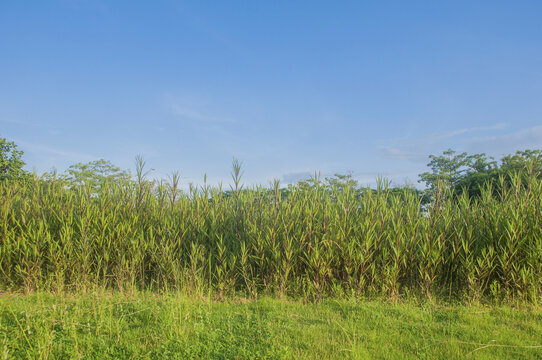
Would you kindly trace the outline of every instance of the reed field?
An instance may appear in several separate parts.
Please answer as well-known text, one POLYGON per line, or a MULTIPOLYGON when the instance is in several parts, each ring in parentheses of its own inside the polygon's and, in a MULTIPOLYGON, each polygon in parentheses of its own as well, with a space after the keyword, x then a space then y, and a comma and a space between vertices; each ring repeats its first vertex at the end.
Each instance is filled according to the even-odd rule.
POLYGON ((168 184, 145 180, 143 169, 138 170, 135 179, 92 186, 67 186, 64 181, 36 177, 26 181, 7 181, 0 183, 0 289, 11 292, 23 291, 74 292, 95 289, 150 291, 179 291, 194 295, 209 294, 218 300, 233 295, 255 299, 262 296, 292 297, 316 302, 326 298, 373 298, 400 299, 406 297, 442 298, 460 301, 518 301, 539 305, 542 298, 542 180, 514 175, 509 183, 502 178, 498 188, 487 186, 479 198, 470 198, 465 194, 455 195, 444 187, 437 189, 429 204, 423 204, 416 191, 391 191, 385 181, 380 181, 377 190, 359 189, 349 183, 333 184, 316 179, 281 189, 277 181, 269 187, 257 186, 242 188, 239 163, 234 163, 233 184, 230 191, 206 185, 181 192, 177 175, 168 184))

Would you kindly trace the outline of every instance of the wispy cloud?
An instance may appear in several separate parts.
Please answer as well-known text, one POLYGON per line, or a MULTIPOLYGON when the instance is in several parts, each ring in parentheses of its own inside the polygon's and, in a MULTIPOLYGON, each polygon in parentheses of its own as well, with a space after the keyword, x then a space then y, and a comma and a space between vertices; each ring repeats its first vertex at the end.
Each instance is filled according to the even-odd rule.
POLYGON ((13 124, 19 125, 32 126, 36 124, 34 124, 29 122, 16 119, 6 118, 0 118, 0 123, 13 124))
POLYGON ((472 137, 467 143, 469 149, 472 149, 476 151, 483 151, 495 154, 506 154, 523 149, 542 149, 542 125, 535 126, 501 135, 472 137))
POLYGON ((504 123, 500 123, 493 125, 489 126, 473 127, 454 130, 448 132, 437 134, 432 134, 427 136, 433 140, 437 140, 449 138, 464 134, 475 132, 482 131, 498 130, 506 128, 507 125, 504 123))
POLYGON ((195 122, 201 123, 212 124, 232 123, 237 122, 233 119, 222 115, 223 111, 217 116, 218 111, 209 103, 198 99, 186 97, 181 98, 170 96, 166 96, 166 103, 171 112, 181 118, 195 122))
POLYGON ((76 161, 90 161, 98 159, 98 157, 88 154, 70 151, 53 147, 41 145, 19 140, 14 141, 26 152, 30 152, 34 153, 39 156, 40 155, 48 154, 49 155, 54 155, 61 158, 65 160, 76 161))
POLYGON ((175 114, 184 118, 197 121, 209 123, 230 123, 234 122, 234 120, 226 118, 213 116, 189 107, 177 104, 172 104, 171 108, 175 114))
POLYGON ((62 132, 56 128, 51 127, 48 125, 44 123, 17 119, 7 118, 0 118, 0 123, 7 124, 12 124, 27 128, 31 127, 35 129, 41 129, 49 134, 54 136, 58 135, 62 132))
POLYGON ((497 123, 497 124, 486 126, 473 127, 457 129, 451 130, 446 132, 432 133, 419 136, 405 137, 387 140, 386 142, 407 143, 429 143, 434 142, 445 139, 451 138, 470 133, 482 131, 488 131, 505 129, 508 125, 504 123, 497 123))
POLYGON ((504 123, 498 123, 493 125, 472 127, 456 129, 445 132, 435 133, 412 137, 407 137, 387 140, 384 145, 379 146, 378 148, 382 155, 388 158, 401 160, 418 161, 426 160, 428 155, 433 153, 442 151, 444 147, 454 146, 449 141, 454 138, 455 145, 464 145, 473 139, 470 135, 480 132, 487 132, 505 129, 508 125, 504 123))

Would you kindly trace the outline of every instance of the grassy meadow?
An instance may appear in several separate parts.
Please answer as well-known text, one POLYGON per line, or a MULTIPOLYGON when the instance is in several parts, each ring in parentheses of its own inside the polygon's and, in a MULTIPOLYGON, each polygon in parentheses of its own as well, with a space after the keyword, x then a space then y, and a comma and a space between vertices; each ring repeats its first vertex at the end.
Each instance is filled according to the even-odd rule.
POLYGON ((178 294, 134 293, 97 293, 63 296, 41 293, 23 296, 11 294, 0 297, 0 359, 294 359, 540 359, 542 355, 542 313, 539 308, 516 308, 508 306, 452 305, 407 302, 393 303, 378 301, 324 300, 318 304, 272 298, 253 300, 231 298, 226 301, 218 302, 205 298, 196 299, 178 294))

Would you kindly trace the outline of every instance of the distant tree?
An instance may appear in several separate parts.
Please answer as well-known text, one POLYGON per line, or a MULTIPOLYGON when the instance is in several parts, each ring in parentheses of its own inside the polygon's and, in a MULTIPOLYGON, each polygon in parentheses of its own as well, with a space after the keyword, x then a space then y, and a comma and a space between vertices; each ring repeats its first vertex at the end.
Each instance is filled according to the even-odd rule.
POLYGON ((487 157, 485 153, 470 155, 463 153, 455 155, 455 151, 449 149, 440 156, 430 155, 431 162, 427 165, 432 168, 432 172, 427 172, 420 174, 420 180, 426 183, 430 194, 438 185, 451 187, 457 195, 466 191, 470 197, 476 197, 480 195, 483 188, 491 184, 496 191, 500 183, 500 178, 504 178, 507 183, 510 183, 513 174, 519 173, 522 177, 533 176, 542 177, 542 152, 539 150, 532 150, 518 151, 512 155, 507 155, 502 158, 499 165, 492 157, 487 157))
POLYGON ((542 151, 537 149, 538 150, 530 150, 518 151, 513 155, 507 155, 502 158, 501 163, 501 169, 505 171, 512 172, 516 172, 520 171, 540 177, 542 174, 542 151))
POLYGON ((68 168, 65 174, 65 178, 71 185, 82 185, 89 186, 95 189, 99 188, 101 184, 107 181, 108 182, 112 183, 130 179, 130 173, 115 166, 111 162, 101 159, 86 163, 78 163, 73 165, 68 168))
POLYGON ((9 142, 4 138, 0 138, 0 180, 13 180, 23 178, 29 175, 23 168, 25 164, 22 160, 23 151, 17 150, 17 145, 13 142, 9 142))
POLYGON ((441 156, 431 155, 428 157, 432 160, 427 164, 433 172, 425 172, 419 175, 420 182, 424 181, 430 190, 434 190, 439 185, 453 188, 457 186, 468 176, 472 174, 479 174, 481 173, 488 174, 497 168, 497 164, 492 157, 487 157, 485 153, 472 155, 469 155, 465 152, 458 154, 452 149, 447 149, 441 156))
POLYGON ((336 189, 342 192, 347 188, 358 189, 358 181, 353 178, 353 174, 354 173, 350 172, 346 174, 335 173, 333 177, 325 178, 325 184, 328 190, 336 189))

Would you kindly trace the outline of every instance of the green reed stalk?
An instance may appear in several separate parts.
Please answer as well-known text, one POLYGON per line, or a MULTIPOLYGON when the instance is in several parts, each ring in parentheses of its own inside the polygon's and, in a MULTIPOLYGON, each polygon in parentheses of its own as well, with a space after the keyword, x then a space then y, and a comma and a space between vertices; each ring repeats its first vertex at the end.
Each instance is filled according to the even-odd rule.
POLYGON ((317 178, 281 189, 277 181, 269 188, 259 186, 244 188, 241 183, 241 164, 235 160, 232 174, 234 185, 228 192, 207 185, 185 192, 179 191, 179 175, 174 173, 169 183, 146 181, 144 163, 140 158, 135 181, 104 183, 98 189, 87 186, 66 187, 62 181, 36 177, 26 182, 0 182, 0 289, 68 291, 96 287, 122 289, 178 289, 199 294, 208 292, 221 297, 241 292, 255 298, 261 294, 301 296, 317 300, 327 296, 382 296, 393 298, 413 293, 429 297, 442 296, 463 299, 523 300, 535 303, 540 302, 542 294, 542 180, 516 175, 509 186, 503 179, 498 189, 487 187, 479 198, 471 199, 464 193, 458 196, 443 187, 438 190, 432 203, 423 208, 416 193, 392 191, 383 179, 375 191, 327 183, 317 178))

